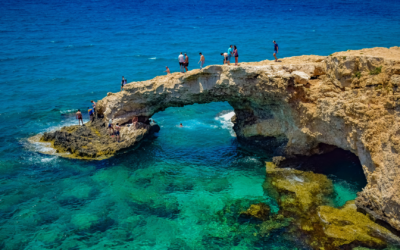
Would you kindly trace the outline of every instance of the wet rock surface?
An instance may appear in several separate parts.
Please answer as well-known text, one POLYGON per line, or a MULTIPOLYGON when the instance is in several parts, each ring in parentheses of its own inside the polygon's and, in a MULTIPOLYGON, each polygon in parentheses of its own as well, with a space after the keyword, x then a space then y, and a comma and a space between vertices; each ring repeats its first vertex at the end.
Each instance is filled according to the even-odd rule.
POLYGON ((343 207, 339 208, 332 207, 331 198, 333 194, 333 186, 331 181, 324 175, 287 168, 278 168, 272 161, 266 164, 267 177, 263 187, 277 200, 279 207, 279 216, 290 221, 288 230, 298 237, 303 238, 312 249, 352 249, 358 246, 369 247, 375 249, 383 249, 389 245, 394 246, 400 246, 400 238, 384 227, 376 223, 368 216, 357 211, 354 201, 347 202, 343 207))
POLYGON ((111 132, 107 129, 107 124, 105 120, 98 118, 93 122, 89 122, 82 126, 74 126, 64 127, 57 131, 45 133, 40 140, 44 142, 51 142, 57 153, 65 157, 80 159, 98 159, 98 160, 110 157, 120 150, 133 146, 140 142, 146 135, 160 131, 158 125, 150 125, 139 123, 134 126, 121 126, 121 138, 119 142, 117 140, 116 135, 110 135, 111 132))

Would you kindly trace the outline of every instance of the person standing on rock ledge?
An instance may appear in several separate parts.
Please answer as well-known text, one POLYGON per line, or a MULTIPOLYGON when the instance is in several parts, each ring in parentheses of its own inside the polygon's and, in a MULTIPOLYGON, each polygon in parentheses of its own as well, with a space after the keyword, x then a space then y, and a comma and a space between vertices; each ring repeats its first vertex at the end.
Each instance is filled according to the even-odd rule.
POLYGON ((109 119, 108 128, 108 130, 110 134, 111 137, 114 132, 114 129, 112 124, 113 120, 114 119, 109 119), (112 129, 112 134, 111 132, 112 129))
POLYGON ((276 55, 277 55, 279 49, 278 45, 275 40, 273 41, 274 45, 274 52, 273 56, 275 57, 275 62, 278 62, 278 59, 276 55))
POLYGON ((228 65, 230 65, 231 58, 233 55, 233 47, 231 44, 229 48, 228 49, 228 53, 227 51, 228 56, 227 61, 228 61, 228 65))
POLYGON ((96 101, 95 103, 92 99, 91 101, 93 109, 94 117, 96 118, 97 117, 96 112, 96 101))
POLYGON ((83 126, 83 122, 82 113, 81 114, 80 109, 78 109, 78 112, 76 114, 76 119, 78 119, 78 124, 79 126, 81 121, 82 122, 82 126, 83 126))
POLYGON ((205 62, 205 58, 200 51, 199 56, 200 54, 200 59, 198 63, 200 63, 200 68, 202 71, 205 62))
POLYGON ((189 60, 189 58, 185 52, 185 60, 184 67, 186 70, 186 72, 188 72, 189 60))
POLYGON ((90 117, 90 121, 93 122, 94 120, 94 114, 93 109, 92 109, 88 107, 88 112, 90 117))
POLYGON ((115 127, 116 131, 116 138, 119 143, 120 140, 120 127, 118 122, 115 127))
POLYGON ((238 51, 236 45, 234 47, 234 53, 233 51, 235 58, 235 66, 238 66, 238 56, 239 58, 238 51))
POLYGON ((178 57, 180 68, 180 72, 183 73, 184 73, 184 66, 185 60, 183 55, 181 51, 180 54, 178 57))
POLYGON ((123 75, 122 77, 121 86, 121 90, 122 92, 123 88, 127 83, 127 81, 124 77, 123 75))

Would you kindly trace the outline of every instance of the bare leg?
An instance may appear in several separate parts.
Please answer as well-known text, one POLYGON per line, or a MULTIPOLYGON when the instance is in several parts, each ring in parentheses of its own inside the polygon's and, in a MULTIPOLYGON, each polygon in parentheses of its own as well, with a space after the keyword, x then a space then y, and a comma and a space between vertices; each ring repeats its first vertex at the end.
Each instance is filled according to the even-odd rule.
POLYGON ((238 57, 235 57, 235 64, 237 67, 238 63, 238 57))
POLYGON ((276 53, 273 54, 273 55, 275 58, 275 62, 279 61, 278 60, 277 56, 276 58, 276 53))

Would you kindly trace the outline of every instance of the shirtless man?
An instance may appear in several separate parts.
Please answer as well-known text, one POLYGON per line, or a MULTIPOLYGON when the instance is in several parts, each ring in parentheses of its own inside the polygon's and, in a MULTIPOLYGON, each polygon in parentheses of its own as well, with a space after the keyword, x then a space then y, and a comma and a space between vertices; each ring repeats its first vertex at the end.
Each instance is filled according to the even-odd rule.
POLYGON ((116 138, 119 143, 120 137, 120 127, 118 122, 115 127, 116 131, 116 138))
POLYGON ((110 136, 114 133, 114 129, 112 124, 113 120, 114 119, 109 119, 108 128, 109 133, 110 131, 110 136), (112 129, 112 134, 111 132, 112 129))
POLYGON ((200 68, 202 71, 202 69, 204 65, 205 61, 204 54, 203 56, 201 52, 199 53, 200 55, 200 59, 198 63, 200 63, 200 68))
POLYGON ((167 75, 170 74, 170 70, 166 65, 166 71, 163 71, 167 73, 167 75))
POLYGON ((185 60, 184 67, 186 70, 186 72, 188 72, 189 60, 189 58, 185 52, 185 60))
POLYGON ((131 126, 136 129, 137 127, 138 118, 139 117, 135 116, 132 118, 132 125, 131 126))
POLYGON ((78 124, 79 126, 81 121, 83 126, 82 112, 81 114, 80 109, 78 109, 78 112, 76 114, 76 119, 78 119, 78 124))

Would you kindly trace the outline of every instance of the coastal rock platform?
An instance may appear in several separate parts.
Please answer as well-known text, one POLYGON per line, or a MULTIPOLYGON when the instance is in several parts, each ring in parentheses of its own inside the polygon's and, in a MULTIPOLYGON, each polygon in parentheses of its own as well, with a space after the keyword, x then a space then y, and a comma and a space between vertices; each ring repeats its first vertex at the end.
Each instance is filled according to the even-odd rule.
MULTIPOLYGON (((376 219, 387 223, 396 230, 400 230, 400 90, 400 47, 388 48, 375 48, 335 53, 329 56, 301 56, 281 59, 277 62, 267 60, 254 63, 242 63, 238 66, 216 65, 209 66, 202 70, 193 70, 184 74, 178 73, 157 77, 152 80, 128 83, 121 92, 109 94, 97 104, 98 113, 106 120, 113 118, 116 123, 127 124, 134 117, 143 117, 148 120, 152 115, 169 107, 182 107, 186 105, 226 101, 235 109, 234 128, 239 141, 259 140, 262 145, 260 138, 274 138, 283 145, 281 155, 286 158, 294 157, 299 155, 308 156, 321 153, 321 145, 329 145, 350 151, 358 156, 368 183, 356 200, 356 206, 376 219)), ((121 149, 134 145, 147 131, 140 131, 124 134, 129 128, 123 128, 122 135, 126 146, 119 146, 115 143, 101 142, 104 148, 111 147, 106 151, 109 156, 121 149)), ((89 157, 96 155, 79 144, 74 144, 79 146, 74 150, 89 157)), ((43 136, 43 140, 54 141, 60 132, 55 132, 55 137, 43 136)), ((68 127, 60 131, 67 134, 68 127)))

